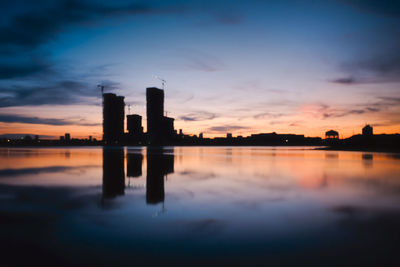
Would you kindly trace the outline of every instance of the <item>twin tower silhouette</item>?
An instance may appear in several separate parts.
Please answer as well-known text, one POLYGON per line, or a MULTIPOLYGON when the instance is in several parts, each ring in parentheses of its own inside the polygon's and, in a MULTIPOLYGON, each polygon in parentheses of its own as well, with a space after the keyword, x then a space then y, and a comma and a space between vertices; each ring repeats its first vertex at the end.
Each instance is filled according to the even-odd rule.
POLYGON ((127 115, 127 125, 128 133, 125 133, 124 129, 125 119, 125 107, 124 96, 118 96, 112 93, 103 93, 103 140, 105 145, 134 144, 160 145, 168 143, 177 138, 177 134, 174 128, 174 118, 164 116, 164 90, 154 87, 146 88, 146 104, 147 126, 147 133, 143 133, 142 121, 142 117, 137 114, 127 115))

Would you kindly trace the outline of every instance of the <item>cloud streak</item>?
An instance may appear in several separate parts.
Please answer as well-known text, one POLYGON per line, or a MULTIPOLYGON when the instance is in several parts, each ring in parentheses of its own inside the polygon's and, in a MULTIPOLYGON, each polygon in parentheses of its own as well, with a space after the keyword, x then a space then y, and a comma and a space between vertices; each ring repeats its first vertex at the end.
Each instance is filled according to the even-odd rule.
POLYGON ((0 122, 11 123, 19 123, 36 124, 40 124, 56 126, 74 125, 85 126, 97 126, 102 125, 99 123, 90 123, 84 120, 85 119, 77 120, 64 119, 48 118, 43 118, 26 116, 14 115, 0 115, 0 122))
POLYGON ((210 127, 206 130, 209 132, 216 133, 225 133, 230 131, 241 130, 245 130, 250 129, 249 127, 236 125, 225 125, 223 126, 216 126, 210 127))
POLYGON ((200 111, 198 112, 194 112, 183 115, 179 117, 180 120, 187 121, 198 121, 211 120, 217 117, 218 116, 214 113, 204 111, 200 111))

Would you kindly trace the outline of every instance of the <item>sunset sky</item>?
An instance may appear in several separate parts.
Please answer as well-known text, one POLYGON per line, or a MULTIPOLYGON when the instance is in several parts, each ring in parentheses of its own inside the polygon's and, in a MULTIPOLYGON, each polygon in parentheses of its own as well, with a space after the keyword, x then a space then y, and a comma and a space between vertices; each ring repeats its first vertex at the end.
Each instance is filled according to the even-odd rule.
POLYGON ((44 137, 57 137, 69 131, 72 137, 102 136, 101 96, 97 84, 106 85, 106 91, 124 95, 126 104, 131 104, 131 113, 143 115, 145 127, 145 87, 162 86, 154 74, 167 80, 165 106, 168 116, 175 117, 175 128, 190 134, 204 133, 205 137, 221 136, 229 132, 235 135, 269 132, 304 134, 308 136, 323 136, 325 131, 335 128, 343 138, 359 133, 366 123, 373 125, 375 133, 400 133, 400 1, 349 0, 203 1, 93 1, 15 0, 1 1, 0 34, 0 134, 39 134, 44 137))

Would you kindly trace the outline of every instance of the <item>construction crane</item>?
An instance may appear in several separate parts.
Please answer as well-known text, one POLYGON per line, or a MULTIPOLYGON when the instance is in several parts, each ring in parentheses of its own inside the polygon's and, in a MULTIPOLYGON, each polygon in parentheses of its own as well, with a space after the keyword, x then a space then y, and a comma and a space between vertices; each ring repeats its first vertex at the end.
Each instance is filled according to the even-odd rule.
POLYGON ((97 85, 98 88, 100 88, 102 96, 104 94, 104 90, 105 86, 103 85, 97 85))
POLYGON ((103 108, 104 106, 104 90, 105 86, 103 85, 97 85, 98 89, 99 87, 101 91, 102 103, 103 108))
POLYGON ((153 78, 155 78, 161 81, 162 85, 162 89, 165 90, 166 80, 156 75, 153 75, 153 78))

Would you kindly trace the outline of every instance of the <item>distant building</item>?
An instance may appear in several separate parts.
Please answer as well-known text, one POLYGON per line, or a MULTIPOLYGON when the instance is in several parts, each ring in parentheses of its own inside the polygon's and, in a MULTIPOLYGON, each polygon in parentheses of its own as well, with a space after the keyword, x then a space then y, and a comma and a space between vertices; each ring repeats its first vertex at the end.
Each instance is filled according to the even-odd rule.
POLYGON ((203 139, 203 133, 200 133, 199 136, 200 139, 203 139))
POLYGON ((338 132, 333 130, 330 130, 325 133, 325 138, 328 139, 339 139, 339 134, 338 132))
POLYGON ((369 125, 365 125, 367 126, 363 127, 362 131, 362 135, 365 136, 373 136, 373 127, 369 125))
POLYGON ((113 144, 118 143, 123 135, 124 131, 124 111, 125 105, 123 96, 118 96, 112 93, 104 93, 103 96, 103 141, 107 144, 113 144))
POLYGON ((129 135, 137 137, 141 136, 143 133, 142 121, 142 117, 139 115, 135 114, 133 115, 127 115, 127 129, 129 133, 129 135))
POLYGON ((65 137, 64 136, 60 136, 59 139, 60 141, 64 141, 65 139, 65 137))
POLYGON ((227 133, 227 137, 226 135, 227 138, 232 138, 232 133, 227 133))
POLYGON ((71 140, 70 133, 65 133, 65 141, 67 141, 67 142, 71 140))
POLYGON ((89 136, 89 141, 92 142, 92 136, 89 136))

